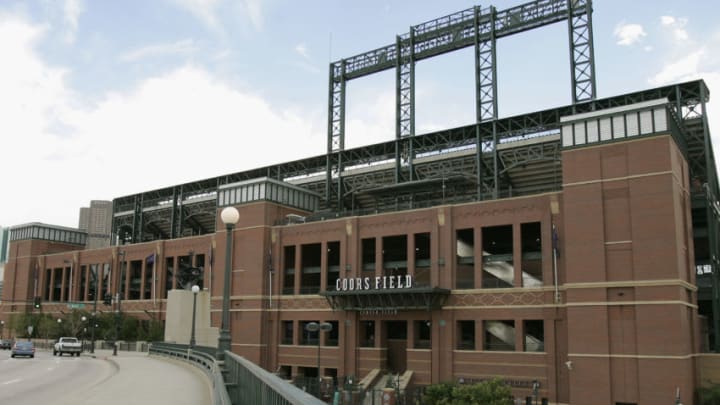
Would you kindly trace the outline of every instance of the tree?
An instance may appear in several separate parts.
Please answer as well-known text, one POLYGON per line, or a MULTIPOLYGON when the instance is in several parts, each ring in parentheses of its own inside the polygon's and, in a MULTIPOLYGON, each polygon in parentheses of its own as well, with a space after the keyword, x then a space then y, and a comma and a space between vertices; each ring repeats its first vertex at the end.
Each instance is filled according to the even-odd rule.
POLYGON ((469 405, 473 404, 492 405, 512 405, 513 403, 511 388, 499 379, 493 379, 474 384, 461 385, 453 383, 443 383, 431 385, 426 388, 424 397, 425 403, 432 405, 469 405))
POLYGON ((698 392, 700 399, 700 405, 720 405, 720 384, 714 384, 710 386, 698 388, 698 392))

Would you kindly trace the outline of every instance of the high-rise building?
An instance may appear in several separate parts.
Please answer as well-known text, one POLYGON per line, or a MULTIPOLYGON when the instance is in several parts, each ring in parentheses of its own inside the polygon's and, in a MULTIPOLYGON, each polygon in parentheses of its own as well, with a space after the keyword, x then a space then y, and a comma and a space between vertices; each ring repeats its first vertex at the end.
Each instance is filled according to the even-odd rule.
POLYGON ((88 234, 87 243, 87 248, 90 249, 100 248, 109 246, 111 241, 112 201, 96 200, 92 200, 89 207, 80 207, 79 222, 78 228, 88 234))

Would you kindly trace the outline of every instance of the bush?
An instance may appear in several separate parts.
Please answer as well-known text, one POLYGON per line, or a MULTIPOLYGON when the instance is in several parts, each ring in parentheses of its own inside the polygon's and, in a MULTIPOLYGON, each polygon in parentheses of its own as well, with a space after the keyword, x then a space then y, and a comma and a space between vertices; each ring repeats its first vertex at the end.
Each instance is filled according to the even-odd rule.
POLYGON ((431 385, 426 388, 424 398, 426 403, 432 405, 463 405, 467 404, 498 405, 513 405, 511 388, 498 379, 494 379, 474 384, 460 385, 453 383, 442 383, 431 385))

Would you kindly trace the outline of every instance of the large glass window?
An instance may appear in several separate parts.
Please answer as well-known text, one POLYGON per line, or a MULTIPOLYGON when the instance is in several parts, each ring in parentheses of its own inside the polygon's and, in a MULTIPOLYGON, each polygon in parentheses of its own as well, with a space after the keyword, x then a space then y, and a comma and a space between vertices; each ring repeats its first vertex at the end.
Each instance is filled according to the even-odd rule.
POLYGON ((359 343, 360 347, 374 347, 375 343, 375 321, 371 320, 367 321, 359 321, 359 343))
POLYGON ((382 239, 384 275, 388 276, 407 275, 407 235, 399 235, 397 236, 387 236, 382 239))
POLYGON ((282 322, 282 333, 281 344, 288 345, 293 345, 293 320, 287 320, 282 322))
POLYGON ((327 321, 333 328, 329 331, 321 332, 325 335, 324 338, 324 346, 338 346, 339 338, 339 325, 338 321, 327 321))
POLYGON ((326 290, 331 291, 335 290, 336 281, 340 276, 340 241, 327 242, 327 281, 326 290))
POLYGON ((300 340, 299 345, 318 345, 318 341, 319 331, 307 331, 307 325, 311 322, 318 322, 316 321, 299 321, 300 331, 300 340))
POLYGON ((455 289, 469 289, 474 288, 474 232, 472 228, 470 229, 465 229, 457 230, 456 235, 456 266, 455 289))
POLYGON ((457 322, 457 341, 456 348, 459 350, 475 350, 475 320, 461 320, 457 322))
POLYGON ((512 225, 504 225, 482 228, 483 261, 482 284, 482 288, 509 288, 514 286, 513 245, 513 234, 512 225))
POLYGON ((414 235, 415 251, 415 278, 414 282, 416 286, 430 286, 430 270, 431 266, 430 243, 430 233, 419 233, 414 235))
POLYGON ((415 339, 414 344, 414 348, 421 349, 431 349, 431 320, 422 320, 420 321, 414 321, 414 335, 415 339))
POLYGON ((295 270, 295 245, 291 246, 285 246, 284 248, 283 285, 282 294, 294 294, 295 270))
POLYGON ((542 250, 541 227, 540 222, 534 222, 521 224, 522 258, 522 272, 523 286, 528 287, 543 286, 542 265, 542 250))
POLYGON ((87 266, 81 264, 80 269, 80 281, 79 290, 76 294, 80 301, 85 301, 86 299, 85 293, 87 286, 87 279, 88 281, 87 274, 87 266))
POLYGON ((90 281, 88 289, 88 301, 95 301, 96 299, 100 299, 100 297, 95 295, 98 293, 96 289, 99 274, 98 273, 99 264, 91 264, 89 267, 89 273, 88 277, 90 281))
POLYGON ((320 292, 321 260, 321 244, 319 243, 302 245, 301 256, 302 271, 301 280, 301 294, 316 294, 320 292))
POLYGON ((375 277, 376 255, 376 238, 366 238, 362 240, 362 260, 361 277, 375 277))
POLYGON ((53 287, 51 278, 53 273, 52 274, 52 269, 46 269, 45 272, 45 278, 44 282, 45 286, 45 293, 44 300, 49 301, 51 301, 51 294, 53 287))
POLYGON ((515 351, 515 322, 512 320, 487 320, 483 322, 484 328, 484 350, 489 351, 515 351))
POLYGON ((130 266, 129 273, 130 271, 129 289, 128 296, 130 300, 139 300, 141 296, 142 276, 142 260, 134 260, 130 262, 130 266))
POLYGON ((545 352, 544 343, 544 320, 523 320, 524 338, 524 350, 528 352, 545 352))

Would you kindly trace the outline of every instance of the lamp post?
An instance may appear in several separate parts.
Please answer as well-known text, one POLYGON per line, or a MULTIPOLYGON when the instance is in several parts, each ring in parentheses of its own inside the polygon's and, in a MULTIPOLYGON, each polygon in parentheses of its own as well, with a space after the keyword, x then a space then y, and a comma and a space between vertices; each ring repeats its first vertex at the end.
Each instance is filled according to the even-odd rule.
POLYGON ((195 329, 196 309, 196 305, 197 295, 200 289, 198 285, 193 285, 191 289, 193 296, 193 304, 192 317, 191 332, 190 343, 189 345, 191 350, 194 349, 196 341, 195 338, 195 329))
POLYGON ((117 309, 116 314, 115 337, 113 347, 113 356, 117 356, 118 346, 118 341, 120 333, 121 313, 122 288, 123 282, 123 276, 122 278, 125 256, 125 251, 119 251, 118 255, 122 257, 119 267, 117 294, 117 309))
POLYGON ((318 398, 320 394, 320 386, 322 379, 320 372, 320 358, 321 336, 321 331, 332 331, 332 324, 325 322, 317 323, 319 322, 311 322, 305 325, 305 329, 310 332, 317 332, 318 341, 317 352, 317 363, 318 385, 318 398))
POLYGON ((1 340, 4 336, 4 326, 5 322, 4 320, 0 320, 0 338, 1 340))
POLYGON ((58 329, 58 338, 62 336, 62 319, 60 318, 57 319, 58 329))
POLYGON ((84 339, 87 329, 85 326, 85 322, 87 321, 87 317, 86 316, 82 316, 81 319, 83 327, 83 332, 81 338, 81 352, 84 351, 84 339))
POLYGON ((221 212, 221 221, 225 224, 227 233, 226 238, 226 244, 224 278, 223 298, 222 307, 222 319, 221 328, 218 340, 218 351, 216 355, 217 359, 222 361, 226 350, 231 350, 231 338, 229 328, 229 306, 230 296, 232 247, 232 235, 233 229, 239 218, 239 211, 235 208, 231 206, 224 208, 221 212))
MULTIPOLYGON (((91 342, 90 353, 94 354, 95 344, 95 331, 96 327, 97 305, 99 290, 99 269, 96 265, 94 276, 95 283, 95 287, 93 297, 93 311, 91 315, 91 342)), ((90 270, 92 272, 92 266, 90 270)))

